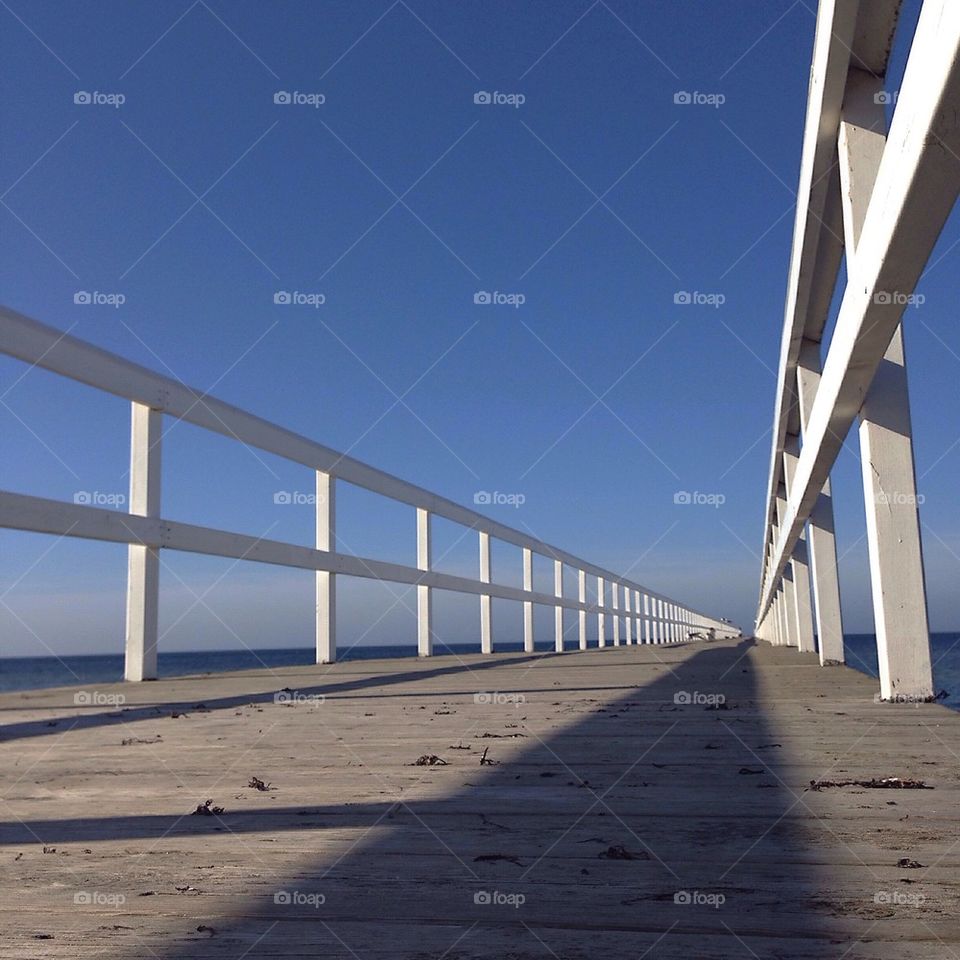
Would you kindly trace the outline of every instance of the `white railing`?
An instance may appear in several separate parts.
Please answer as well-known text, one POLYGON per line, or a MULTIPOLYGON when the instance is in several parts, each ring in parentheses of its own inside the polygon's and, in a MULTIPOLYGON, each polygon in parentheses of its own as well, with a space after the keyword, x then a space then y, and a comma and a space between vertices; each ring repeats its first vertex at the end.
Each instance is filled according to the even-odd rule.
POLYGON ((829 475, 843 442, 858 417, 867 519, 867 534, 882 697, 889 699, 930 697, 933 691, 919 522, 901 318, 960 190, 960 4, 955 0, 924 0, 899 93, 884 85, 901 0, 821 0, 815 40, 781 352, 756 634, 764 639, 813 651, 815 621, 821 663, 843 661, 842 625, 829 475), (821 342, 843 257, 848 278, 825 362, 821 363, 821 342), (896 102, 888 133, 884 105, 896 102))
POLYGON ((738 629, 512 528, 164 376, 0 306, 0 352, 131 401, 132 411, 130 499, 128 513, 0 490, 0 527, 129 544, 125 678, 135 681, 157 677, 159 550, 169 549, 313 570, 316 574, 316 662, 333 662, 336 656, 336 577, 342 575, 416 585, 418 653, 429 657, 433 649, 432 591, 440 589, 480 596, 482 653, 493 653, 492 598, 523 602, 523 650, 534 650, 533 608, 536 603, 555 609, 554 642, 556 651, 564 651, 563 610, 579 612, 579 649, 587 647, 587 615, 596 615, 600 647, 606 645, 606 626, 609 618, 614 646, 620 644, 622 621, 626 643, 674 643, 696 635, 739 636, 738 629), (316 547, 312 548, 169 520, 161 516, 160 465, 163 415, 182 420, 310 468, 316 472, 316 547), (347 482, 416 508, 416 567, 339 553, 336 549, 336 480, 347 482), (478 531, 480 577, 473 579, 432 570, 431 520, 435 515, 478 531), (522 548, 522 589, 491 582, 491 539, 522 548), (551 595, 533 590, 533 555, 549 558, 554 563, 554 590, 551 595), (578 571, 578 598, 563 595, 563 567, 578 571), (597 603, 586 601, 586 577, 597 578, 597 603))

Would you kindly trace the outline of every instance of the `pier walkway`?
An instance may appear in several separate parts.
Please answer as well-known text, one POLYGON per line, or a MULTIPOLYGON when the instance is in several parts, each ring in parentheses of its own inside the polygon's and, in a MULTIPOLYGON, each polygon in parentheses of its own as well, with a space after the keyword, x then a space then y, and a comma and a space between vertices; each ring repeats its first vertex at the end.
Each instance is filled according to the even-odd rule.
POLYGON ((877 703, 875 681, 846 667, 821 668, 817 656, 746 639, 703 644, 622 646, 573 652, 350 662, 0 696, 0 957, 182 960, 249 957, 612 958, 956 958, 960 952, 958 880, 960 716, 936 704, 877 703), (930 790, 851 785, 810 789, 810 782, 892 778, 923 781, 930 790), (224 813, 191 814, 209 800, 224 813))

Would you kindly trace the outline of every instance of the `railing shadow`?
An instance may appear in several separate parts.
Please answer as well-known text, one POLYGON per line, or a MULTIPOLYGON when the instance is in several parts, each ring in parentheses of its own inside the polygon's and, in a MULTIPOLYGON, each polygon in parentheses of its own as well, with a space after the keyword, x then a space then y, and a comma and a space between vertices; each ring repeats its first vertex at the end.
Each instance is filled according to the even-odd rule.
MULTIPOLYGON (((119 726, 174 713, 187 714, 196 710, 203 712, 234 709, 241 706, 271 702, 286 688, 279 685, 273 688, 232 696, 198 700, 194 698, 175 701, 164 700, 131 707, 114 707, 109 710, 88 710, 50 720, 25 721, 0 726, 0 743, 21 738, 56 735, 108 725, 119 726)), ((398 685, 419 679, 427 679, 454 674, 482 671, 502 665, 504 656, 517 663, 547 659, 563 655, 555 652, 542 652, 528 655, 494 654, 485 659, 466 662, 459 656, 453 664, 454 656, 437 656, 435 660, 448 662, 435 668, 384 674, 379 673, 350 680, 335 680, 307 685, 297 684, 296 693, 300 696, 325 696, 340 693, 352 693, 366 688, 398 685)), ((278 668, 270 669, 270 674, 279 681, 285 677, 292 681, 307 676, 308 667, 278 668)), ((195 677, 175 677, 162 682, 171 683, 195 681, 195 677)), ((84 686, 88 690, 99 685, 90 682, 84 686)), ((64 689, 66 696, 72 693, 73 687, 64 689)), ((50 706, 45 701, 37 708, 50 706)), ((358 665, 373 661, 355 661, 358 665)), ((115 684, 101 684, 113 688, 115 684)))

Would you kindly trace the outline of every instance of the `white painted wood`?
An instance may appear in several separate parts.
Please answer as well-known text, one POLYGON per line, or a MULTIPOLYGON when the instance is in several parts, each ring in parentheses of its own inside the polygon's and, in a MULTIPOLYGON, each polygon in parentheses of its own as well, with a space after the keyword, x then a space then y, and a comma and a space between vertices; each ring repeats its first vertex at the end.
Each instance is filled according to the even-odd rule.
MULTIPOLYGON (((432 589, 428 584, 420 583, 417 587, 417 618, 418 652, 420 656, 431 656, 433 652, 433 623, 432 608, 433 604, 432 589)), ((431 517, 428 511, 422 508, 417 508, 417 568, 422 571, 430 571, 432 563, 432 528, 431 517)))
MULTIPOLYGON (((523 603, 524 617, 524 652, 534 652, 534 609, 532 601, 525 599, 523 603)), ((530 547, 524 547, 522 552, 523 576, 523 590, 533 592, 533 555, 530 547)), ((585 613, 581 612, 581 616, 585 616, 585 613)), ((581 597, 581 602, 586 598, 581 597)))
MULTIPOLYGON (((897 326, 862 406, 859 434, 867 523, 867 536, 882 697, 925 697, 933 695, 932 670, 907 379, 902 326, 897 326)), ((875 96, 882 88, 881 81, 860 72, 849 81, 840 128, 839 147, 848 271, 855 283, 859 274, 859 249, 863 225, 886 145, 884 109, 875 96)))
POLYGON ((960 191, 960 125, 952 120, 960 111, 960 4, 946 0, 928 0, 923 6, 902 82, 890 132, 863 225, 863 238, 856 251, 856 284, 847 284, 810 418, 787 511, 781 527, 772 565, 767 571, 758 616, 762 616, 845 437, 856 416, 902 316, 905 303, 902 298, 911 293, 960 191), (877 296, 892 292, 898 295, 887 302, 877 296))
POLYGON ((871 586, 882 698, 926 698, 934 694, 922 550, 903 345, 902 330, 898 327, 864 404, 860 432, 861 459, 866 506, 868 551, 870 559, 871 586))
MULTIPOLYGON (((327 570, 316 571, 316 663, 333 663, 336 659, 336 573, 327 570)), ((336 478, 324 471, 316 471, 316 547, 318 551, 334 552, 336 548, 336 478)))
POLYGON ((639 591, 634 590, 634 602, 633 606, 634 614, 634 628, 637 645, 642 644, 642 620, 641 615, 642 611, 641 604, 641 595, 639 591))
MULTIPOLYGON (((554 607, 555 630, 555 652, 564 652, 564 635, 563 606, 558 604, 554 607)), ((563 565, 561 560, 554 560, 554 594, 556 598, 563 599, 563 565)))
POLYGON ((605 618, 604 609, 606 605, 604 577, 597 577, 597 584, 598 610, 597 618, 598 628, 598 646, 602 648, 606 646, 605 628, 605 618))
POLYGON ((4 491, 0 491, 0 527, 117 543, 136 543, 181 551, 311 570, 327 570, 335 574, 414 585, 425 583, 434 588, 479 596, 483 594, 520 602, 530 598, 535 604, 554 605, 561 603, 566 608, 596 613, 599 607, 565 598, 560 602, 551 594, 526 592, 522 589, 433 571, 426 574, 415 567, 339 553, 319 551, 311 548, 159 518, 145 518, 110 510, 4 491))
POLYGON ((611 615, 613 630, 613 646, 621 646, 620 627, 619 600, 620 587, 615 581, 611 583, 611 607, 613 611, 611 615))
MULTIPOLYGON (((578 614, 579 624, 579 649, 586 650, 588 645, 587 636, 587 614, 586 609, 581 609, 578 614)), ((581 568, 578 572, 578 599, 581 604, 586 604, 586 573, 581 568)))
MULTIPOLYGON (((809 560, 816 620, 816 633, 821 665, 842 664, 845 660, 833 505, 830 478, 825 482, 810 515, 807 532, 809 560)), ((797 365, 797 384, 802 430, 805 431, 821 376, 820 343, 805 339, 800 350, 797 365)))
POLYGON ((648 594, 644 593, 643 598, 644 626, 644 643, 649 645, 654 642, 653 636, 651 602, 651 598, 648 594))
MULTIPOLYGON (((805 533, 802 533, 794 550, 791 566, 793 584, 794 606, 790 613, 793 619, 793 630, 796 636, 799 652, 814 652, 815 648, 813 626, 813 615, 810 588, 808 555, 805 533)), ((800 448, 799 436, 787 433, 784 443, 783 460, 785 486, 788 492, 792 485, 800 448)))
MULTIPOLYGON (((855 30, 859 5, 858 0, 828 0, 819 4, 808 91, 795 220, 787 287, 769 475, 766 524, 768 529, 774 521, 776 491, 781 482, 781 450, 789 421, 792 402, 793 368, 802 335, 809 323, 818 324, 818 318, 809 314, 827 311, 835 277, 816 269, 821 247, 828 245, 831 239, 827 206, 835 163, 837 131, 843 94, 855 39, 855 30)), ((761 608, 766 606, 761 593, 761 608)))
MULTIPOLYGON (((125 655, 125 679, 132 681, 151 680, 157 677, 159 594, 159 551, 156 547, 130 543, 128 550, 125 655)), ((161 457, 162 413, 138 403, 131 403, 130 479, 130 514, 152 518, 159 516, 161 499, 161 457)))
POLYGON ((629 588, 624 588, 624 610, 625 644, 629 646, 633 644, 633 618, 631 615, 631 593, 629 588))
MULTIPOLYGON (((493 653, 492 624, 492 595, 488 592, 480 594, 481 653, 488 654, 493 653)), ((482 584, 491 584, 491 562, 490 535, 484 531, 479 531, 479 579, 482 584)))

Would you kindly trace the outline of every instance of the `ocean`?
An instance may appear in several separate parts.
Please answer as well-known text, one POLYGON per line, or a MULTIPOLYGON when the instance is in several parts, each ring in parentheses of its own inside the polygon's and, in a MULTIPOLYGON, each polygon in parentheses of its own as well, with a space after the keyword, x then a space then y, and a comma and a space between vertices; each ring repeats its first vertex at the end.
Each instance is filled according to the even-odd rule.
MULTIPOLYGON (((0 658, 0 692, 120 681, 123 676, 123 656, 119 654, 0 658)), ((313 664, 312 647, 251 650, 226 650, 183 652, 160 652, 158 665, 161 677, 313 664)), ((953 709, 960 709, 960 633, 935 633, 931 637, 935 690, 947 692, 942 702, 953 709)), ((848 665, 872 676, 877 676, 877 658, 874 634, 851 634, 844 637, 848 665)), ((341 661, 391 658, 416 657, 416 645, 379 645, 344 648, 339 653, 341 661)), ((438 644, 434 645, 436 655, 479 653, 478 644, 438 644)), ((499 652, 521 652, 522 642, 497 644, 499 652)), ((535 644, 537 652, 549 652, 554 648, 552 641, 535 644)))

